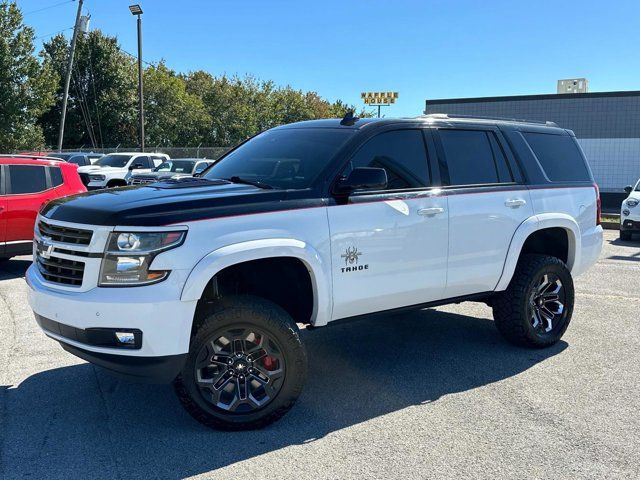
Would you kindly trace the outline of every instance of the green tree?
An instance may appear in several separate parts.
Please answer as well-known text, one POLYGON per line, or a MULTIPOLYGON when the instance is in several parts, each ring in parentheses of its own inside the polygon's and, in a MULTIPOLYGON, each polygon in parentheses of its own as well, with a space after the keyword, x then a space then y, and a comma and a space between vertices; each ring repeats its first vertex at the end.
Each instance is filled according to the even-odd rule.
POLYGON ((149 67, 144 72, 145 96, 145 136, 149 146, 195 146, 206 141, 207 134, 210 130, 211 118, 205 107, 201 97, 187 91, 185 79, 178 75, 162 62, 158 65, 149 67))
MULTIPOLYGON (((65 147, 95 146, 137 145, 137 67, 134 59, 121 50, 116 38, 103 34, 99 29, 84 35, 80 35, 77 42, 69 94, 64 142, 65 147)), ((48 144, 55 144, 57 140, 64 84, 63 80, 66 73, 69 48, 69 41, 60 33, 44 44, 43 56, 59 74, 60 81, 57 86, 56 102, 40 119, 48 144)))
POLYGON ((0 6, 0 151, 11 151, 23 149, 37 149, 43 147, 44 139, 42 130, 36 123, 37 118, 53 103, 57 77, 47 61, 40 63, 34 53, 34 33, 32 29, 24 25, 21 11, 14 2, 1 1, 0 6))

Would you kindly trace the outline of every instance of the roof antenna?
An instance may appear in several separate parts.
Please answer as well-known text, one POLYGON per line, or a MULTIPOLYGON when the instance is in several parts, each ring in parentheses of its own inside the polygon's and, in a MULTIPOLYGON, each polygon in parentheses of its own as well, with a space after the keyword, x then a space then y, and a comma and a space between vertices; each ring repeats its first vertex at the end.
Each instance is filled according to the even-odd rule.
POLYGON ((340 123, 340 125, 347 126, 353 126, 359 119, 360 118, 354 116, 354 111, 350 110, 345 113, 345 114, 343 118, 340 123))

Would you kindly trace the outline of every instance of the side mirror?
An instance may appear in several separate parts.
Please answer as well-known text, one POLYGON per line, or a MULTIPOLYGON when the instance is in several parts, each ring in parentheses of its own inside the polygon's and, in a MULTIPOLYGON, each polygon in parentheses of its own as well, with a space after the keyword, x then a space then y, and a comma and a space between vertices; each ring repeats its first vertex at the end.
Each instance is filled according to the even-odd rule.
POLYGON ((129 167, 129 171, 143 168, 143 165, 141 164, 134 164, 129 167))
POLYGON ((387 174, 384 168, 362 167, 358 167, 353 169, 348 177, 339 183, 337 187, 339 193, 348 193, 355 190, 368 189, 375 189, 379 190, 387 188, 387 174))
POLYGON ((624 187, 624 191, 628 194, 630 194, 633 190, 633 186, 629 185, 624 187))

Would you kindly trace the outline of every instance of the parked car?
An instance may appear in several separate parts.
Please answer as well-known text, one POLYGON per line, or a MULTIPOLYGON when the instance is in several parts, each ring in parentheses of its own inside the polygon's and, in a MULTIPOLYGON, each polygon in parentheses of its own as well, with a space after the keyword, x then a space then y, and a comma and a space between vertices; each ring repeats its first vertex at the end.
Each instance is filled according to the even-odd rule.
POLYGON ((190 158, 182 159, 171 159, 161 164, 150 172, 145 173, 133 172, 128 181, 129 185, 137 185, 151 183, 164 180, 195 176, 199 175, 207 168, 215 162, 213 160, 190 158))
POLYGON ((625 187, 625 191, 629 196, 623 201, 621 206, 620 227, 620 239, 625 240, 631 240, 633 233, 640 233, 640 208, 638 205, 640 202, 640 178, 635 185, 625 187))
POLYGON ((278 127, 257 135, 225 155, 198 178, 187 178, 52 202, 41 212, 38 230, 64 229, 54 240, 38 233, 34 264, 26 273, 30 303, 44 332, 79 357, 131 378, 171 382, 188 413, 210 427, 235 430, 263 427, 287 413, 301 393, 306 378, 307 356, 296 325, 324 326, 335 321, 375 313, 469 301, 485 302, 492 307, 496 327, 510 343, 533 348, 549 347, 559 341, 571 321, 574 303, 573 279, 596 262, 603 243, 598 188, 573 133, 556 125, 440 115, 406 119, 369 119, 317 120, 278 127))
POLYGON ((78 171, 83 182, 89 190, 122 186, 126 186, 128 179, 134 170, 141 172, 149 172, 165 161, 169 160, 169 156, 165 154, 155 153, 124 152, 122 153, 114 153, 103 156, 92 165, 80 167, 78 171))
POLYGON ((5 260, 13 256, 32 253, 33 247, 34 223, 39 210, 43 204, 50 200, 87 191, 77 174, 77 166, 59 160, 34 157, 2 156, 0 160, 0 259, 5 260))
POLYGON ((59 158, 70 163, 73 163, 79 166, 84 166, 91 165, 99 159, 104 156, 103 154, 90 152, 59 152, 54 153, 50 153, 49 156, 55 158, 59 158))

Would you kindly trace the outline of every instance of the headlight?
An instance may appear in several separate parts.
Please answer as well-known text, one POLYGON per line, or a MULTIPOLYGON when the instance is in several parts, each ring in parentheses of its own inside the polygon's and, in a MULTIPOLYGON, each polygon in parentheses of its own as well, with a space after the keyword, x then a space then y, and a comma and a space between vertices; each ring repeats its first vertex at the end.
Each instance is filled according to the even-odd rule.
POLYGON ((92 181, 104 181, 106 177, 104 176, 106 175, 93 174, 95 175, 89 175, 89 179, 92 181))
POLYGON ((626 200, 627 205, 632 208, 638 205, 639 202, 640 204, 640 200, 633 198, 626 200))
POLYGON ((170 272, 166 270, 154 271, 149 269, 150 265, 158 253, 181 246, 186 236, 186 231, 171 231, 169 232, 112 232, 109 237, 101 268, 99 286, 140 286, 159 282, 167 278, 170 272))

